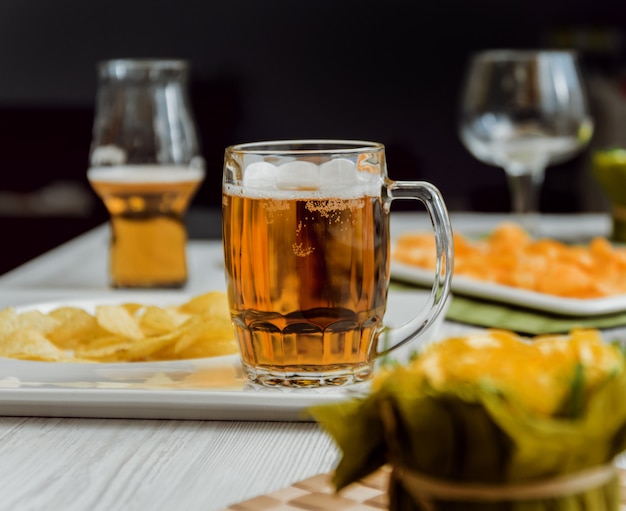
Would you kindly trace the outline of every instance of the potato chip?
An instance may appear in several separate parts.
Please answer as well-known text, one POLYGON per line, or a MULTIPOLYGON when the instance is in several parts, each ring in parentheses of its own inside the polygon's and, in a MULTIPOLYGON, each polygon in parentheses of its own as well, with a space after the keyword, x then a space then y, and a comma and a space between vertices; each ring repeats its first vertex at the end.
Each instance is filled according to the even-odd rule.
POLYGON ((31 328, 37 330, 45 335, 55 328, 59 326, 60 322, 56 319, 37 310, 32 310, 19 314, 19 328, 31 328))
POLYGON ((181 353, 204 353, 196 356, 215 356, 219 354, 231 354, 237 352, 237 347, 233 342, 233 332, 231 322, 220 317, 209 317, 202 318, 189 328, 180 338, 176 343, 174 347, 174 353, 180 358, 187 358, 187 356, 182 356, 181 353))
POLYGON ((26 327, 17 329, 0 339, 0 355, 13 358, 43 361, 60 361, 67 358, 64 353, 48 340, 41 332, 34 328, 26 327))
POLYGON ((184 325, 178 329, 163 335, 146 338, 140 342, 135 342, 128 350, 126 356, 129 361, 144 361, 157 359, 159 360, 172 358, 173 359, 177 357, 169 357, 159 356, 155 357, 154 355, 172 345, 179 339, 185 329, 184 325))
POLYGON ((135 342, 127 338, 114 335, 97 338, 88 343, 80 344, 75 351, 75 355, 80 358, 85 359, 101 361, 115 361, 127 358, 127 352, 135 342))
POLYGON ((82 342, 86 342, 106 334, 108 332, 100 326, 95 318, 86 311, 77 307, 59 307, 48 314, 60 322, 58 326, 49 332, 48 337, 54 344, 63 349, 75 349, 82 342))
POLYGON ((131 315, 136 315, 140 310, 144 308, 144 305, 138 303, 134 303, 128 302, 130 303, 126 303, 119 305, 123 308, 131 315))
POLYGON ((5 310, 0 311, 0 338, 9 334, 19 327, 19 316, 14 308, 9 307, 4 309, 5 310))
POLYGON ((118 305, 101 305, 96 307, 96 318, 99 325, 106 330, 111 333, 134 340, 139 340, 145 337, 136 318, 132 316, 130 312, 122 306, 118 305))
POLYGON ((210 292, 195 297, 180 306, 180 311, 195 314, 200 314, 219 315, 227 317, 229 313, 228 306, 224 293, 218 292, 210 292))
POLYGON ((182 314, 170 309, 166 309, 155 306, 147 306, 139 320, 139 325, 145 336, 160 335, 170 332, 184 323, 190 316, 186 314, 182 314))

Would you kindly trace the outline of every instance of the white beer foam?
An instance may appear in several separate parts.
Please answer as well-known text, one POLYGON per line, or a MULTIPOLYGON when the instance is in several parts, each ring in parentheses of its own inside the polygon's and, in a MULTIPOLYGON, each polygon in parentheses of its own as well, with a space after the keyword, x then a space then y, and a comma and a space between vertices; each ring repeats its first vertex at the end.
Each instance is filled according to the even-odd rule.
POLYGON ((243 178, 243 186, 250 189, 254 188, 260 190, 288 190, 308 191, 317 190, 324 196, 332 189, 332 195, 336 197, 336 190, 342 188, 348 189, 344 194, 353 195, 350 188, 373 185, 372 190, 377 188, 383 179, 378 175, 368 172, 358 171, 354 163, 350 160, 343 158, 338 158, 324 163, 319 166, 309 161, 293 160, 278 166, 266 161, 253 161, 245 167, 243 178))
POLYGON ((278 167, 278 175, 277 186, 281 189, 318 189, 320 185, 320 176, 319 167, 314 163, 306 161, 293 161, 283 164, 278 167))
POLYGON ((121 165, 119 166, 94 167, 88 168, 87 175, 89 181, 124 183, 171 183, 185 181, 198 181, 203 179, 205 174, 204 169, 195 167, 168 165, 121 165))
POLYGON ((347 159, 338 159, 340 158, 323 163, 319 169, 320 181, 323 186, 335 185, 354 184, 360 181, 356 167, 353 162, 347 159))
POLYGON ((278 179, 278 169, 273 164, 262 161, 250 163, 246 168, 243 177, 244 186, 275 187, 278 179))
POLYGON ((91 157, 91 163, 95 166, 99 166, 108 164, 111 165, 121 165, 125 163, 127 159, 127 153, 125 149, 115 145, 106 145, 95 148, 91 157))

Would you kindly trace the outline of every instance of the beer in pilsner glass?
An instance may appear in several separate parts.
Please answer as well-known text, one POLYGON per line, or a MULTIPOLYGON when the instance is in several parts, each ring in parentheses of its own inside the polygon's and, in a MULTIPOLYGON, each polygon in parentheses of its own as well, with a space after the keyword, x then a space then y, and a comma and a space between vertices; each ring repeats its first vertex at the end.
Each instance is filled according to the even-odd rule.
POLYGON ((112 236, 110 247, 110 279, 113 287, 124 288, 148 288, 153 287, 174 288, 183 286, 187 280, 186 246, 187 236, 184 220, 184 215, 191 199, 203 179, 203 170, 195 168, 141 165, 142 166, 91 167, 87 174, 91 186, 103 201, 109 213, 112 236))

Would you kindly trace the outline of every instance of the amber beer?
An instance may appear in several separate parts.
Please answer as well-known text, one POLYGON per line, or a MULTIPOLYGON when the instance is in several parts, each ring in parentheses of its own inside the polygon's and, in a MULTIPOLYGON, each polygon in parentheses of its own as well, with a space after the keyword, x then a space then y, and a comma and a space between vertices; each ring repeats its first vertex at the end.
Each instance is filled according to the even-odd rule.
POLYGON ((355 194, 350 197, 317 196, 315 192, 276 190, 273 196, 266 192, 257 195, 234 185, 225 187, 223 198, 225 262, 231 310, 243 364, 249 379, 266 385, 283 384, 285 379, 293 386, 340 385, 366 380, 370 375, 374 344, 383 326, 388 278, 388 213, 377 194, 355 194))
POLYGON ((138 165, 119 167, 98 167, 89 169, 88 178, 92 187, 103 201, 110 215, 112 238, 110 249, 110 276, 112 286, 122 288, 181 287, 187 282, 186 245, 187 235, 183 218, 190 201, 204 177, 201 169, 181 167, 138 165))

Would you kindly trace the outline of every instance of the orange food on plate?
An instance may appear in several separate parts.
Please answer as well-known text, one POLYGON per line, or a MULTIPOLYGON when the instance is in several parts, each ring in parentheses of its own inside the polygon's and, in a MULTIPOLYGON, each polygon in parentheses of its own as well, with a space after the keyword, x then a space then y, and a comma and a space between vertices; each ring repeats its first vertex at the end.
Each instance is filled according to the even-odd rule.
MULTIPOLYGON (((587 245, 571 245, 552 239, 533 239, 525 230, 515 223, 503 223, 486 238, 478 240, 471 240, 459 234, 454 234, 455 251, 454 274, 480 281, 515 287, 562 297, 583 299, 607 297, 626 293, 626 248, 616 247, 603 237, 596 237, 587 245)), ((393 255, 396 261, 426 269, 435 269, 435 240, 431 233, 407 233, 398 238, 393 255)))

